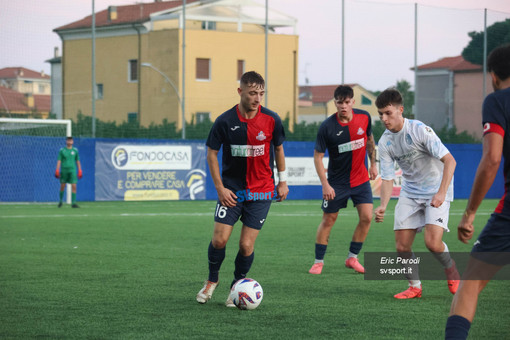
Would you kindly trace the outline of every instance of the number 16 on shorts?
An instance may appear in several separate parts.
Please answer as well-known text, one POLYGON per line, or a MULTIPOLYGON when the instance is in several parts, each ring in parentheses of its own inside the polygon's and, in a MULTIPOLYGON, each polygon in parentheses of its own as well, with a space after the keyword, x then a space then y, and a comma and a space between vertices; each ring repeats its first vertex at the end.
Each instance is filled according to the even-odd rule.
POLYGON ((216 207, 215 216, 216 217, 222 219, 227 215, 227 209, 229 209, 225 206, 222 206, 222 205, 218 203, 216 207))

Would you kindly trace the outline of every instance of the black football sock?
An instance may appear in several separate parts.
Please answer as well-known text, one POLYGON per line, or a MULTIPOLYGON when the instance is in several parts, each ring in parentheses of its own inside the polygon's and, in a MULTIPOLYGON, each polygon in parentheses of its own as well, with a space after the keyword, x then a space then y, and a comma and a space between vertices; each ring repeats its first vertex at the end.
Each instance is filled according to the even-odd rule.
POLYGON ((254 259, 254 251, 251 255, 247 256, 243 256, 239 251, 236 257, 235 262, 234 280, 231 285, 232 286, 237 281, 241 279, 245 278, 250 269, 254 259))
POLYGON ((211 241, 209 245, 208 252, 209 272, 209 276, 208 280, 212 282, 218 282, 220 268, 225 257, 225 248, 219 249, 214 248, 211 241))

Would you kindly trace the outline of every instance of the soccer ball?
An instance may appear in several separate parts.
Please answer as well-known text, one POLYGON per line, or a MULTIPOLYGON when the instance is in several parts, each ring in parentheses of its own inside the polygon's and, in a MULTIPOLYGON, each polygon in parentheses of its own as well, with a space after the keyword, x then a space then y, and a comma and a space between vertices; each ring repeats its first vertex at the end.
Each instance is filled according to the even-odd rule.
POLYGON ((257 308, 261 302, 263 298, 263 291, 261 285, 256 281, 250 278, 246 278, 237 281, 232 287, 230 294, 230 298, 231 298, 236 307, 242 310, 251 310, 257 308))

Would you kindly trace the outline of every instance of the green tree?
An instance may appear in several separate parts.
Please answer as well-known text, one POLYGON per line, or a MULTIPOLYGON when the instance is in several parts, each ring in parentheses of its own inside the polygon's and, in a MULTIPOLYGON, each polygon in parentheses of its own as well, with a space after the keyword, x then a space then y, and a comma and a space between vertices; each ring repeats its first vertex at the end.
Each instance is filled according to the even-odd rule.
MULTIPOLYGON (((488 27, 487 28, 487 53, 489 54, 492 50, 501 45, 506 43, 510 43, 510 19, 506 19, 505 21, 495 23, 488 27)), ((474 31, 467 34, 472 39, 464 49, 463 48, 462 55, 464 59, 474 64, 481 65, 483 64, 484 31, 478 32, 474 31)))
POLYGON ((401 94, 403 97, 404 112, 403 113, 404 117, 409 118, 414 118, 414 116, 412 112, 412 109, 414 105, 414 91, 411 91, 411 84, 406 80, 401 80, 397 81, 396 88, 401 94))

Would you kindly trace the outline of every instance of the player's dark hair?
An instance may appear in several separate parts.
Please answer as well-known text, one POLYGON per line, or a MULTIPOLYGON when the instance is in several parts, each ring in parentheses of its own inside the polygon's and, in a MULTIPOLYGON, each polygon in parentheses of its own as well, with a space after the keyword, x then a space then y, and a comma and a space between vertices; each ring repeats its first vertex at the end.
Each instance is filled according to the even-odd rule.
POLYGON ((247 85, 252 85, 254 84, 260 86, 265 87, 265 82, 263 77, 258 73, 254 71, 250 71, 245 73, 241 76, 240 83, 240 84, 247 85))
POLYGON ((510 44, 506 44, 496 48, 489 54, 487 62, 487 67, 489 72, 494 72, 497 77, 501 80, 505 80, 510 78, 510 44))
POLYGON ((334 94, 334 99, 342 101, 348 98, 349 99, 350 99, 354 97, 354 93, 352 88, 350 86, 346 85, 340 85, 335 89, 334 94))
POLYGON ((398 90, 394 88, 389 88, 385 90, 377 97, 377 98, 375 102, 376 106, 380 109, 384 108, 389 105, 400 106, 402 106, 403 102, 403 100, 402 96, 398 90))

